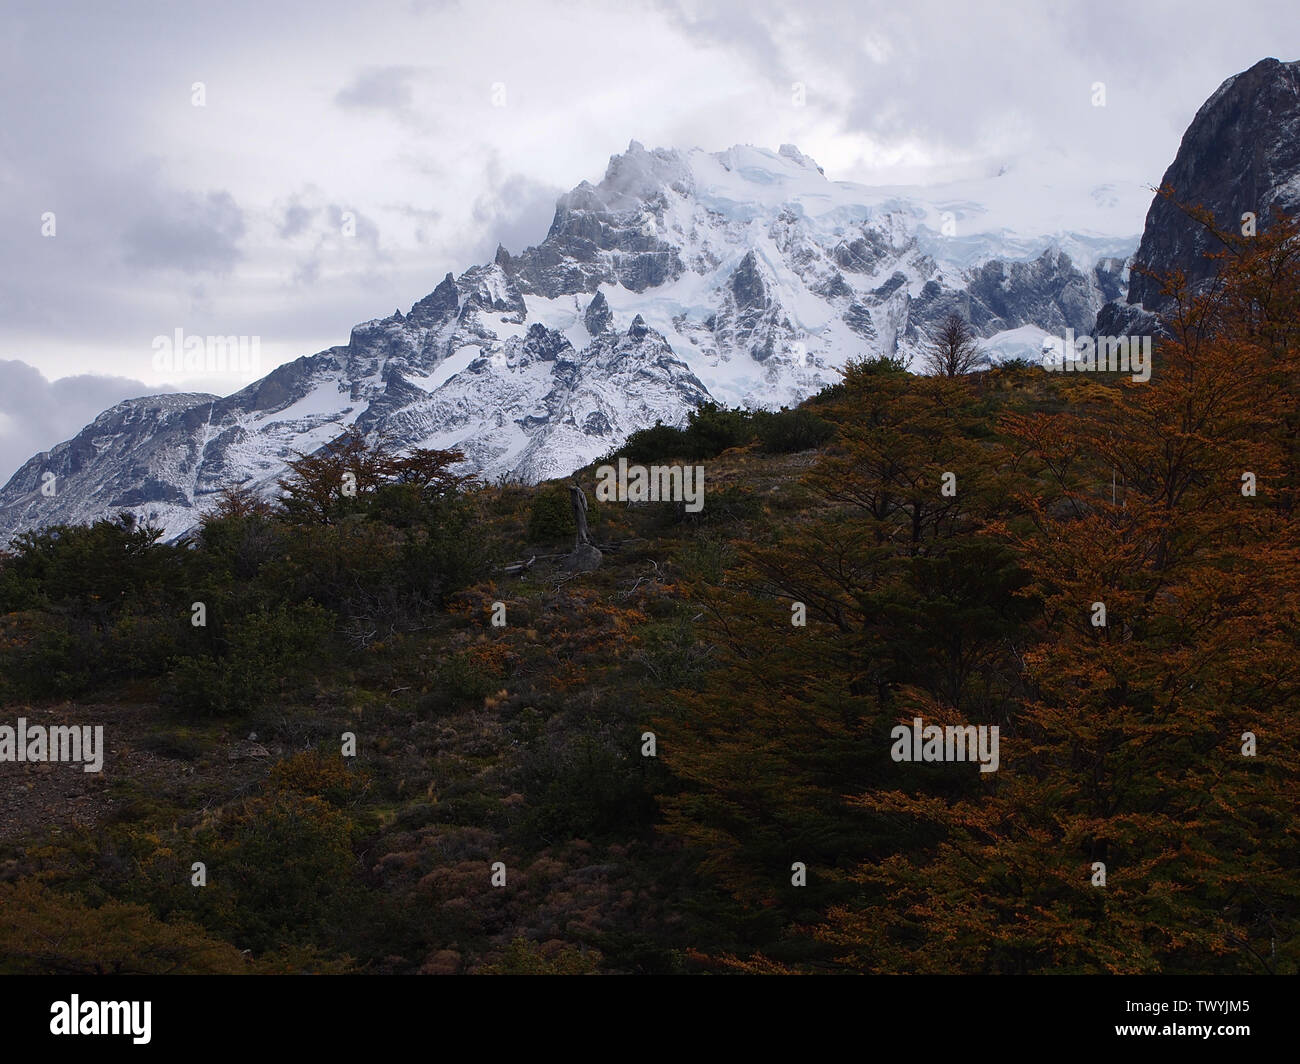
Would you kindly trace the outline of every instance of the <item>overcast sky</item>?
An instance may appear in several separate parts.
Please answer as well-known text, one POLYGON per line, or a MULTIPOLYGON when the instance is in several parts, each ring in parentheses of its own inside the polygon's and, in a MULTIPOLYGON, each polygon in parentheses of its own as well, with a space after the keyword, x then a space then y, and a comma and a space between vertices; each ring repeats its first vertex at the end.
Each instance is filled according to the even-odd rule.
POLYGON ((223 0, 219 3, 0 0, 0 479, 0 484, 32 453, 52 446, 119 399, 164 389, 234 392, 250 375, 188 380, 155 372, 153 339, 174 334, 258 336, 262 369, 346 341, 353 323, 408 308, 445 274, 489 258, 499 241, 515 252, 545 236, 557 193, 602 174, 608 158, 636 138, 648 147, 799 146, 836 179, 876 183, 925 182, 987 167, 989 160, 1052 149, 1098 177, 1158 182, 1194 112, 1223 79, 1266 56, 1300 57, 1300 20, 1293 0, 1070 2, 1000 0, 982 14, 965 1, 618 0, 468 0, 223 0), (1091 105, 1095 82, 1105 83, 1106 107, 1091 105))

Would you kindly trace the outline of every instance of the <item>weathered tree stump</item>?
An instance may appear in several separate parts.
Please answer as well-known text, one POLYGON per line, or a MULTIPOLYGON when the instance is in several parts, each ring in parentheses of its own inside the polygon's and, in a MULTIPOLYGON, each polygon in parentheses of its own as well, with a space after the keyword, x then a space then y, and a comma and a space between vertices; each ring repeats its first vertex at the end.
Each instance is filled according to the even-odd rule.
POLYGON ((574 550, 565 561, 565 569, 574 572, 592 571, 599 567, 603 557, 602 552, 591 542, 587 519, 588 504, 585 494, 577 482, 570 484, 569 490, 577 532, 576 533, 574 550))

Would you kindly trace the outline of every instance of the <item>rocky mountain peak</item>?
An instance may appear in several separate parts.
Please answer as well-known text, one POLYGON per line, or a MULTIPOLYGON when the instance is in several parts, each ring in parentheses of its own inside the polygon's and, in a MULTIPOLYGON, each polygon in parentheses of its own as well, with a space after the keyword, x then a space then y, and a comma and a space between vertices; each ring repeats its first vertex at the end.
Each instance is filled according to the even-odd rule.
POLYGON ((613 316, 607 300, 602 292, 597 291, 584 313, 584 323, 589 333, 594 337, 605 331, 611 327, 613 316))
POLYGON ((459 309, 459 292, 452 273, 448 272, 442 281, 434 289, 432 293, 415 303, 408 314, 408 320, 416 325, 429 326, 437 324, 455 316, 459 309))
MULTIPOLYGON (((1295 213, 1300 207, 1300 63, 1267 58, 1225 81, 1200 108, 1183 136, 1178 152, 1161 181, 1173 188, 1179 201, 1208 207, 1219 225, 1237 232, 1246 213, 1256 214, 1258 228, 1264 228, 1274 210, 1295 213)), ((1135 262, 1160 274, 1181 267, 1194 285, 1212 277, 1215 267, 1204 255, 1219 249, 1219 243, 1171 203, 1157 195, 1150 207, 1135 262)), ((1128 301, 1154 311, 1161 308, 1160 286, 1157 280, 1135 269, 1130 278, 1128 301)))

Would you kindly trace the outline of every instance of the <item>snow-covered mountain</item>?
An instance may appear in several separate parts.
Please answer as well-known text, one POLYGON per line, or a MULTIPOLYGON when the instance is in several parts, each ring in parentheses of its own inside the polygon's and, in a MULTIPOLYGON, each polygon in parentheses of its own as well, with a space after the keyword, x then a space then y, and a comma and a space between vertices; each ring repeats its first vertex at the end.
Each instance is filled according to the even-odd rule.
POLYGON ((1101 306, 1122 296, 1149 189, 1084 181, 1046 155, 974 181, 931 188, 870 187, 828 180, 816 163, 788 144, 776 152, 742 145, 722 152, 647 150, 634 141, 595 186, 585 181, 559 199, 551 230, 540 244, 446 277, 408 311, 358 324, 346 344, 285 364, 231 397, 175 393, 127 401, 104 412, 76 437, 30 459, 0 492, 0 543, 24 528, 130 511, 176 535, 192 527, 220 490, 241 483, 273 496, 287 459, 315 449, 352 421, 406 446, 459 447, 482 474, 534 480, 565 475, 657 420, 677 424, 701 400, 769 407, 796 403, 837 378, 835 369, 851 358, 884 353, 914 356, 932 324, 954 309, 966 316, 994 354, 1038 356, 1044 334, 1091 332, 1101 306))

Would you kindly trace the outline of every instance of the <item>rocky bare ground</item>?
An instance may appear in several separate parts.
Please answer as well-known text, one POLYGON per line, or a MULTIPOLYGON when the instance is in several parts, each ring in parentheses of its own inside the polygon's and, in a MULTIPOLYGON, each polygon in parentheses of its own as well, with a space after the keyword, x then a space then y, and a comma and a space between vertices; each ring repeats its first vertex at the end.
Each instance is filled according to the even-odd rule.
POLYGON ((95 703, 64 702, 48 705, 6 706, 0 724, 14 727, 21 716, 29 726, 103 726, 105 752, 101 772, 85 772, 82 764, 0 762, 0 842, 39 838, 72 826, 87 827, 113 816, 132 816, 134 804, 183 793, 234 793, 252 786, 265 775, 267 765, 281 750, 276 744, 253 742, 224 728, 197 731, 172 725, 159 705, 145 702, 95 703))

